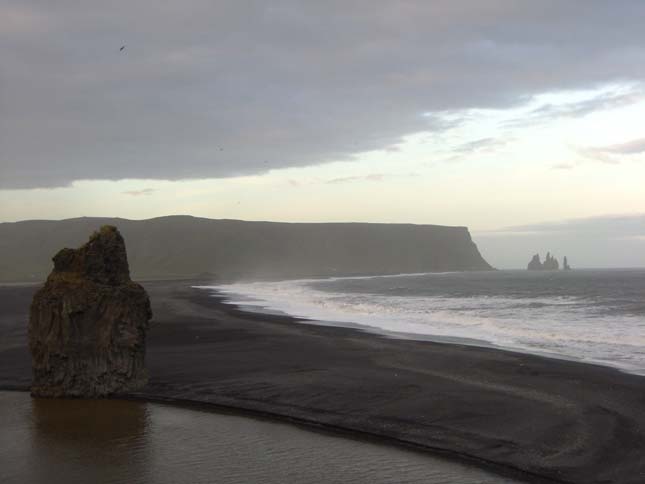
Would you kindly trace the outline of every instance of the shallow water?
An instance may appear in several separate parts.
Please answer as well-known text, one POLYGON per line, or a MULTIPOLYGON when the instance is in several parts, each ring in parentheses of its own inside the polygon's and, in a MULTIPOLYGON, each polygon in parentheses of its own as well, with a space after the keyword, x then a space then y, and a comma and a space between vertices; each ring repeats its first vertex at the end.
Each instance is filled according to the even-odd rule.
POLYGON ((33 399, 26 393, 0 391, 0 483, 116 483, 194 484, 203 483, 348 483, 510 484, 517 481, 492 475, 484 471, 417 452, 305 430, 294 426, 251 418, 184 409, 166 405, 110 400, 61 400, 33 399))
POLYGON ((468 343, 495 346, 532 353, 569 358, 616 367, 634 373, 645 374, 645 270, 576 270, 551 272, 506 271, 339 278, 291 281, 243 283, 213 287, 229 295, 232 302, 265 310, 277 311, 318 321, 359 325, 372 330, 468 343))

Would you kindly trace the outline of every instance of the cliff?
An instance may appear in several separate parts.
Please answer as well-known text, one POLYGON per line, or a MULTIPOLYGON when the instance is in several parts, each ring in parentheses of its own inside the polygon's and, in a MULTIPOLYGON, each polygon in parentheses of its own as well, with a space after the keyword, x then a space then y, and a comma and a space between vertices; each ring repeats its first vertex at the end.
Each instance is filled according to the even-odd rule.
POLYGON ((105 224, 117 225, 128 242, 130 266, 134 278, 175 278, 214 274, 221 279, 281 278, 319 276, 387 274, 415 272, 478 270, 488 270, 492 267, 483 259, 466 228, 429 225, 345 223, 280 223, 206 219, 183 216, 173 216, 140 221, 98 218, 82 218, 59 221, 31 221, 0 224, 0 279, 7 281, 42 281, 51 267, 49 258, 59 247, 79 245, 89 232, 105 224))
POLYGON ((100 397, 142 386, 147 380, 144 364, 146 331, 151 312, 149 299, 144 289, 130 280, 128 263, 124 241, 115 227, 105 226, 79 249, 62 249, 53 257, 54 267, 45 284, 34 296, 31 307, 29 326, 29 343, 32 359, 33 380, 31 389, 34 396, 57 397, 100 397))

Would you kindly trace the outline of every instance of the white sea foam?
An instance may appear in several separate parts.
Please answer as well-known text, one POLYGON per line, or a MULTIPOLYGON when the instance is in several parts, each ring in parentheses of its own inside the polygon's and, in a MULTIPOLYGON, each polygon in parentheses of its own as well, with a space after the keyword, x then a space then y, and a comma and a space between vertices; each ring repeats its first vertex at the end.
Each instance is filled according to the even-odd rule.
MULTIPOLYGON (((230 303, 239 305, 251 310, 279 312, 306 319, 343 325, 360 325, 369 330, 431 338, 459 338, 472 344, 473 340, 515 350, 577 359, 616 367, 636 373, 645 373, 645 318, 631 314, 611 314, 593 300, 571 295, 530 297, 509 297, 502 295, 478 295, 465 297, 438 295, 399 295, 364 292, 346 292, 315 289, 320 282, 348 281, 375 277, 319 279, 310 279, 273 282, 258 282, 202 287, 227 294, 230 303)), ((385 276, 391 279, 417 277, 441 277, 437 275, 413 274, 415 275, 385 276)), ((387 288, 392 292, 400 288, 395 285, 387 288)))

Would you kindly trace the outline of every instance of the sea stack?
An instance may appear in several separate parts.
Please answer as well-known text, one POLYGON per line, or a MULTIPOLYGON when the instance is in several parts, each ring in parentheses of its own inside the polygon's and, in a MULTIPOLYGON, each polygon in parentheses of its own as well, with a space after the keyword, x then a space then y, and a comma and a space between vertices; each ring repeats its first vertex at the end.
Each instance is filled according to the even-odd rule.
POLYGON ((559 264, 556 258, 549 253, 548 251, 545 260, 543 264, 543 269, 546 270, 559 270, 559 264))
POLYGON ((568 260, 566 256, 565 256, 563 260, 563 268, 566 272, 567 271, 571 270, 571 268, 568 262, 568 260))
POLYGON ((34 296, 31 307, 29 326, 29 343, 32 359, 33 378, 31 390, 33 397, 70 397, 95 398, 139 388, 147 383, 147 373, 144 366, 146 331, 152 315, 148 295, 142 286, 131 281, 124 240, 115 226, 105 226, 92 235, 87 243, 78 249, 62 249, 53 257, 54 267, 45 284, 34 296))
POLYGON ((559 270, 559 264, 556 258, 549 253, 551 252, 547 252, 546 257, 544 263, 541 262, 539 254, 535 254, 527 266, 527 270, 559 270))
POLYGON ((535 254, 532 258, 527 267, 527 270, 541 270, 543 269, 543 265, 540 259, 540 255, 539 254, 535 254))

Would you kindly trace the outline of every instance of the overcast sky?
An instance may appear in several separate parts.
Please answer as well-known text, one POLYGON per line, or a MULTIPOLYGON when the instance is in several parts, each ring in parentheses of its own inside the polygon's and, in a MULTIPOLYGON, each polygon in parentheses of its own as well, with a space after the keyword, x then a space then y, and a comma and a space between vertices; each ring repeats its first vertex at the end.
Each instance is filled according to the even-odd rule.
MULTIPOLYGON (((139 218, 181 213, 210 217, 296 221, 363 221, 432 223, 468 226, 477 234, 552 221, 645 214, 645 38, 643 31, 645 4, 642 0, 558 0, 340 1, 310 2, 288 1, 72 1, 0 0, 0 221, 99 215, 139 218)), ((630 252, 645 251, 644 239, 631 239, 630 252)))

